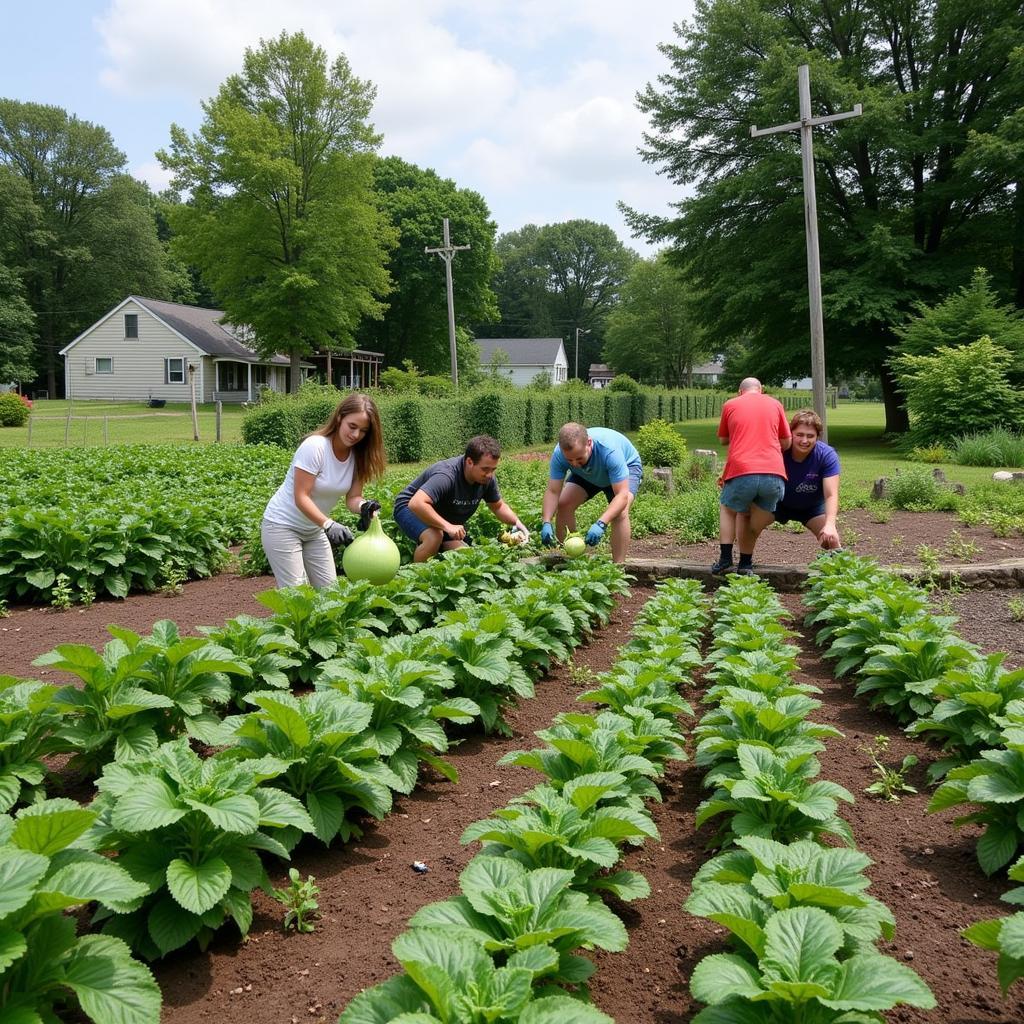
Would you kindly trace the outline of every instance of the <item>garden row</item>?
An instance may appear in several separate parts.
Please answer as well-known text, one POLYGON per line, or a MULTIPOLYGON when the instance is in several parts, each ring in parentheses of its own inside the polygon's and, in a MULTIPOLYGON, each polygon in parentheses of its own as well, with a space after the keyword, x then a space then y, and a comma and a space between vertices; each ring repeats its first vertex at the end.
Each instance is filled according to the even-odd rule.
MULTIPOLYGON (((929 780, 940 783, 928 806, 929 813, 969 804, 970 812, 954 820, 954 825, 975 823, 985 827, 976 847, 979 864, 988 876, 1005 867, 1019 855, 1024 844, 1024 671, 1003 668, 1004 653, 983 655, 954 632, 955 618, 935 615, 925 593, 865 559, 844 553, 817 562, 804 600, 811 610, 807 622, 818 627, 817 639, 825 657, 835 659, 837 677, 854 671, 859 677, 856 694, 867 698, 871 707, 887 710, 910 734, 938 741, 944 756, 930 765, 929 780)), ((1018 913, 1004 920, 983 922, 964 932, 976 944, 999 952, 998 975, 1003 990, 1024 973, 1024 914, 1018 913)), ((1024 881, 1023 856, 1010 869, 1011 879, 1024 881)), ((1003 898, 1012 903, 1024 903, 1024 893, 1016 889, 1003 898)))
POLYGON ((391 808, 392 794, 412 791, 423 763, 454 779, 454 769, 442 758, 449 742, 441 722, 503 730, 502 709, 517 695, 531 695, 534 678, 554 659, 565 657, 594 622, 605 621, 625 581, 619 568, 598 559, 556 574, 525 566, 492 549, 405 570, 385 588, 345 584, 320 594, 304 587, 261 595, 274 613, 265 620, 240 617, 200 638, 181 638, 172 622, 157 623, 148 638, 111 626, 113 637, 101 654, 88 647, 64 644, 37 662, 77 674, 82 686, 61 688, 4 678, 0 692, 0 791, 5 809, 30 805, 0 819, 0 1007, 48 1015, 73 992, 84 1012, 98 1022, 155 1021, 160 995, 148 971, 129 952, 153 959, 196 940, 202 947, 231 919, 244 936, 252 920, 251 892, 270 885, 260 854, 286 858, 305 834, 327 843, 357 834, 362 816, 383 817, 391 808), (66 799, 46 799, 44 756, 71 750, 80 769, 98 773, 96 800, 87 808, 66 799), (94 901, 100 933, 78 937, 65 908, 94 901), (194 752, 190 739, 221 747, 205 760, 194 752), (316 689, 297 698, 289 688, 311 682, 316 689), (230 701, 246 711, 222 719, 230 701))
POLYGON ((734 576, 717 592, 708 678, 712 684, 702 699, 711 706, 694 731, 697 765, 708 770, 704 782, 714 791, 696 810, 697 827, 718 818, 718 829, 710 844, 723 850, 696 872, 686 910, 726 927, 734 951, 709 954, 695 966, 689 983, 693 997, 709 1005, 694 1018, 695 1024, 768 1024, 772 1021, 882 1021, 881 1012, 902 1003, 929 1009, 936 1004, 931 991, 913 970, 874 948, 878 940, 892 938, 896 922, 887 907, 867 894, 869 858, 856 849, 850 825, 837 813, 838 801, 854 802, 851 793, 835 783, 818 779, 823 740, 840 734, 808 718, 821 703, 809 696, 817 689, 793 682, 797 652, 781 619, 786 614, 768 584, 756 578, 734 576), (846 848, 825 844, 826 837, 839 838, 846 848))
POLYGON ((589 1005, 588 981, 595 968, 583 951, 599 948, 615 952, 626 948, 628 937, 622 921, 600 899, 607 892, 626 902, 649 895, 649 885, 640 873, 615 869, 625 845, 638 845, 659 835, 644 803, 661 798, 656 784, 669 760, 685 759, 679 715, 693 713, 677 692, 700 659, 697 643, 706 621, 706 609, 696 582, 675 580, 662 585, 637 618, 633 634, 613 666, 579 700, 604 706, 596 713, 564 713, 537 735, 545 744, 539 749, 508 753, 501 762, 532 768, 543 776, 540 783, 487 818, 469 825, 461 842, 480 842, 483 847, 460 874, 460 895, 419 909, 391 947, 404 972, 358 995, 341 1015, 341 1024, 388 1024, 392 1022, 490 1021, 496 1024, 599 1024, 611 1018, 589 1005))

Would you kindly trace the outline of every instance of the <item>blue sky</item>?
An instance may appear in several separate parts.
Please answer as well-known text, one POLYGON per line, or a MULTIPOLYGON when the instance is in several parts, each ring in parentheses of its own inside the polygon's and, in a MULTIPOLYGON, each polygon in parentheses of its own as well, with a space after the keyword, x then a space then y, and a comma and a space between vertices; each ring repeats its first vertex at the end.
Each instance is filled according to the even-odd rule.
POLYGON ((635 93, 669 68, 656 45, 674 40, 672 23, 692 16, 693 1, 621 0, 282 0, 53 0, 31 3, 0 0, 5 30, 0 41, 0 96, 55 104, 107 128, 128 158, 129 171, 159 189, 168 182, 153 153, 167 144, 172 121, 193 132, 201 122, 201 105, 239 65, 244 48, 283 31, 303 30, 332 56, 344 51, 357 75, 379 88, 373 120, 385 137, 381 152, 429 167, 483 194, 501 231, 578 217, 609 223, 626 243, 648 253, 645 242, 630 237, 615 206, 619 199, 646 212, 666 212, 681 193, 637 155, 646 121, 634 105, 635 93))

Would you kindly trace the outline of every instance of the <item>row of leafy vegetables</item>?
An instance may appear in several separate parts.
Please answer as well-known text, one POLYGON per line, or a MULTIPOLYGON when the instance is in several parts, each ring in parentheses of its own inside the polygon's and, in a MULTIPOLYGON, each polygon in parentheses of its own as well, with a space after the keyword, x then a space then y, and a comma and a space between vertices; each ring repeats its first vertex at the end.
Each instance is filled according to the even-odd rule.
POLYGON ((148 637, 111 626, 112 639, 101 652, 79 645, 61 645, 36 663, 74 673, 82 685, 63 688, 0 676, 0 812, 0 864, 0 1018, 14 1022, 55 1019, 56 1010, 75 1001, 97 1024, 141 1024, 159 1019, 160 994, 149 970, 131 955, 155 958, 195 941, 203 946, 230 921, 245 936, 252 919, 251 892, 269 884, 264 857, 285 858, 307 834, 326 844, 358 834, 360 819, 387 815, 394 794, 411 792, 424 762, 454 779, 443 722, 507 731, 502 712, 514 697, 533 694, 533 681, 553 660, 564 659, 593 625, 606 620, 626 581, 621 569, 602 559, 587 560, 558 573, 524 565, 505 549, 490 547, 403 571, 385 588, 343 582, 329 592, 298 588, 262 594, 272 613, 265 619, 239 617, 199 637, 182 637, 172 622, 158 622, 148 637), (98 795, 89 807, 47 795, 45 756, 71 752, 79 769, 96 774, 98 795), (80 936, 65 909, 94 902, 97 933, 80 936), (194 740, 217 749, 209 757, 196 754, 194 740))
POLYGON ((580 700, 602 706, 592 713, 564 713, 538 735, 542 747, 506 754, 501 762, 534 768, 544 781, 465 830, 461 841, 482 846, 460 875, 460 894, 420 909, 391 946, 403 972, 358 995, 341 1014, 340 1024, 609 1024, 611 1018, 590 1004, 587 983, 596 966, 583 953, 596 948, 619 952, 628 945, 625 925, 601 900, 606 891, 628 902, 651 892, 642 874, 616 868, 625 850, 659 835, 645 804, 660 797, 657 783, 669 761, 685 759, 679 716, 693 713, 678 692, 701 659, 697 646, 708 616, 697 582, 672 580, 663 585, 637 618, 632 636, 614 664, 580 700))
POLYGON ((696 824, 718 823, 711 844, 722 850, 696 872, 686 910, 728 929, 732 951, 707 955, 695 966, 690 983, 692 996, 708 1005, 695 1016, 693 1024, 775 1024, 782 1021, 847 1024, 883 1021, 882 1012, 901 1004, 932 1009, 936 1001, 924 981, 910 968, 876 950, 877 941, 893 937, 895 922, 889 909, 868 894, 870 858, 856 849, 850 825, 839 815, 839 802, 853 803, 853 796, 839 784, 819 778, 824 740, 841 734, 808 718, 820 705, 812 685, 794 681, 797 650, 783 621, 787 614, 769 585, 759 578, 734 576, 716 594, 707 679, 711 684, 701 700, 710 706, 694 729, 697 765, 706 769, 704 784, 713 791, 697 808, 696 824), (825 845, 827 838, 845 845, 825 845))
MULTIPOLYGON (((929 768, 930 780, 939 784, 928 805, 930 813, 967 805, 968 812, 953 820, 955 826, 974 822, 985 828, 977 844, 977 861, 988 876, 1011 864, 1009 878, 1024 882, 1024 709, 1024 669, 1009 670, 1004 667, 1005 653, 983 654, 956 634, 954 617, 934 614, 926 592, 880 568, 875 562, 846 552, 816 563, 805 599, 825 657, 836 659, 836 676, 854 673, 858 678, 856 693, 867 698, 872 707, 886 710, 911 734, 939 742, 944 755, 929 768)), ((979 922, 962 933, 978 946, 998 953, 997 974, 1003 991, 1024 974, 1024 911, 1007 917, 979 922)), ((1024 905, 1024 889, 1015 888, 1002 897, 1011 904, 1024 905)))

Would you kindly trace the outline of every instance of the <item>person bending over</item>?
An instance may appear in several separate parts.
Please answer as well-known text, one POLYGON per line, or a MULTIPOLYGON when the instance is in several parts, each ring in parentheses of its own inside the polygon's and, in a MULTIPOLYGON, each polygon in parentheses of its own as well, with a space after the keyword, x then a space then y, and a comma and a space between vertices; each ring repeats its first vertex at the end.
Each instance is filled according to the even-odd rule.
POLYGON ((782 453, 790 447, 791 433, 782 404, 776 399, 764 394, 760 380, 749 376, 741 382, 737 396, 724 403, 718 431, 719 439, 729 450, 722 476, 723 485, 720 497, 720 556, 711 568, 712 574, 723 575, 733 570, 732 553, 734 536, 738 538, 740 558, 736 571, 742 574, 751 574, 754 538, 772 519, 776 506, 783 496, 786 479, 782 453), (742 533, 737 535, 737 516, 746 513, 742 533))
MULTIPOLYGON (((810 531, 824 550, 837 550, 841 548, 837 525, 839 493, 840 461, 835 449, 819 439, 823 426, 820 417, 812 409, 802 409, 791 417, 792 445, 783 457, 787 479, 783 497, 766 523, 798 521, 810 531)), ((754 534, 755 545, 761 530, 754 534)), ((741 527, 742 515, 738 520, 738 532, 741 527)))
POLYGON ((499 442, 488 435, 478 435, 469 441, 463 455, 434 463, 399 493, 394 502, 394 519, 406 535, 417 544, 413 561, 422 562, 441 552, 460 548, 467 545, 465 524, 483 500, 499 520, 522 533, 525 541, 529 541, 529 532, 515 513, 501 497, 495 475, 501 452, 499 442))
POLYGON ((598 493, 603 493, 608 499, 607 509, 588 530, 585 540, 588 546, 596 546, 610 526, 612 558, 617 562, 625 561, 631 536, 630 509, 642 479, 642 467, 639 453, 626 436, 609 428, 588 428, 578 423, 567 423, 559 430, 558 443, 551 456, 548 485, 543 500, 541 539, 545 546, 553 546, 555 537, 552 519, 557 516, 557 535, 560 542, 567 532, 576 530, 576 509, 598 493))

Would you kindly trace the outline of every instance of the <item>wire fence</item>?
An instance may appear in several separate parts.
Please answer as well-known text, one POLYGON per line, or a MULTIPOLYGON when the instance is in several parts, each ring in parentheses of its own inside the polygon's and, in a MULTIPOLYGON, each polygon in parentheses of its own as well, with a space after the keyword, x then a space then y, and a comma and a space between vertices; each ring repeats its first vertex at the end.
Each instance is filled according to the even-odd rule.
POLYGON ((198 439, 194 430, 191 414, 187 411, 155 411, 135 413, 94 415, 83 415, 72 412, 58 416, 41 416, 35 413, 29 417, 26 439, 26 448, 85 446, 148 443, 171 443, 200 440, 205 441, 234 440, 224 437, 223 425, 217 411, 198 411, 198 439))

